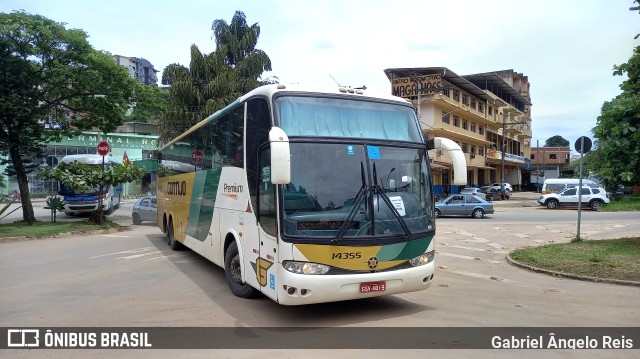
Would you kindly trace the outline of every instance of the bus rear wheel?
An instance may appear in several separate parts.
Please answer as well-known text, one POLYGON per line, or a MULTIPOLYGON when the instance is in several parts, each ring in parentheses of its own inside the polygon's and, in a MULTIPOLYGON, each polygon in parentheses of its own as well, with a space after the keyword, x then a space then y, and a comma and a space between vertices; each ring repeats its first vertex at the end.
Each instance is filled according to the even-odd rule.
POLYGON ((173 223, 171 222, 170 221, 166 230, 166 234, 168 242, 169 245, 172 250, 176 251, 180 249, 181 247, 181 243, 176 240, 174 234, 173 223))
POLYGON ((225 276, 228 284, 233 294, 239 297, 248 299, 256 297, 259 292, 248 284, 242 281, 241 272, 241 264, 237 244, 234 240, 229 246, 225 254, 225 276))

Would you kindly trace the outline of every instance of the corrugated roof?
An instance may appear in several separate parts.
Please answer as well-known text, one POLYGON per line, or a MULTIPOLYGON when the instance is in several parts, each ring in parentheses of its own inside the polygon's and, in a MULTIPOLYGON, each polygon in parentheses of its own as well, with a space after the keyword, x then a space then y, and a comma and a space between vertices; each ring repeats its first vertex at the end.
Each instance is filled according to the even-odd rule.
POLYGON ((423 68, 397 68, 385 69, 384 72, 390 81, 397 78, 401 78, 410 77, 416 75, 420 75, 441 74, 444 79, 459 88, 476 97, 489 102, 492 98, 488 95, 480 88, 473 83, 458 75, 456 73, 445 67, 425 67, 423 68))

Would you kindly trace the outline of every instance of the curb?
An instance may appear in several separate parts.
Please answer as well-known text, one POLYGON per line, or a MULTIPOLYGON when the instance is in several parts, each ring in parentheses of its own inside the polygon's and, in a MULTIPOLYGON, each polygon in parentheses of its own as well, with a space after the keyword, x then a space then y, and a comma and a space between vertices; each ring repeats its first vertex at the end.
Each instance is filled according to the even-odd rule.
POLYGON ((514 266, 529 270, 534 272, 541 273, 557 277, 579 280, 596 282, 640 287, 640 281, 634 281, 611 279, 602 278, 578 275, 576 274, 560 272, 554 271, 532 266, 519 262, 510 257, 510 254, 507 254, 506 258, 507 262, 514 266))
POLYGON ((126 226, 121 226, 118 228, 113 228, 97 230, 89 231, 80 231, 62 232, 52 236, 46 237, 30 237, 24 236, 10 237, 6 237, 0 238, 0 243, 6 243, 19 241, 34 240, 44 240, 57 238, 80 234, 92 235, 101 234, 107 234, 125 231, 130 229, 126 226))

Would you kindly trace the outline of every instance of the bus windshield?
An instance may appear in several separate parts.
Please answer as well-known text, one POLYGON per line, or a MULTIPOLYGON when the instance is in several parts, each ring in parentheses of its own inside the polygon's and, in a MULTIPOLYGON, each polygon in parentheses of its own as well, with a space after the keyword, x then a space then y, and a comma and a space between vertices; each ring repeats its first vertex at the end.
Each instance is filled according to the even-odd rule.
POLYGON ((330 238, 372 238, 382 236, 411 236, 425 233, 435 229, 431 213, 432 199, 426 153, 422 148, 400 148, 388 146, 374 146, 362 144, 291 143, 291 183, 282 186, 284 216, 282 221, 283 235, 294 241, 321 237, 330 238))
POLYGON ((417 142, 423 142, 413 108, 399 104, 393 104, 384 102, 364 101, 360 99, 342 99, 326 97, 283 96, 276 99, 276 107, 279 112, 280 127, 286 132, 289 137, 298 136, 363 138, 417 142))
MULTIPOLYGON (((90 190, 86 190, 76 193, 71 186, 66 185, 60 181, 59 186, 58 194, 64 196, 88 195, 90 196, 97 195, 100 193, 100 187, 96 187, 90 190)), ((105 186, 105 190, 107 190, 108 186, 105 186)))

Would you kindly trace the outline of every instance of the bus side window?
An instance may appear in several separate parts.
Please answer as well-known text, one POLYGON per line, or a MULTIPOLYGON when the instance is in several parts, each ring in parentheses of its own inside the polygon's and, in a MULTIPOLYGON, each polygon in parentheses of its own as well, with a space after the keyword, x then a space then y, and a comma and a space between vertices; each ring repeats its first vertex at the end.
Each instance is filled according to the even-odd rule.
POLYGON ((276 237, 276 208, 275 185, 271 184, 270 171, 270 149, 266 148, 260 152, 259 159, 259 171, 258 194, 258 221, 265 232, 276 237))

